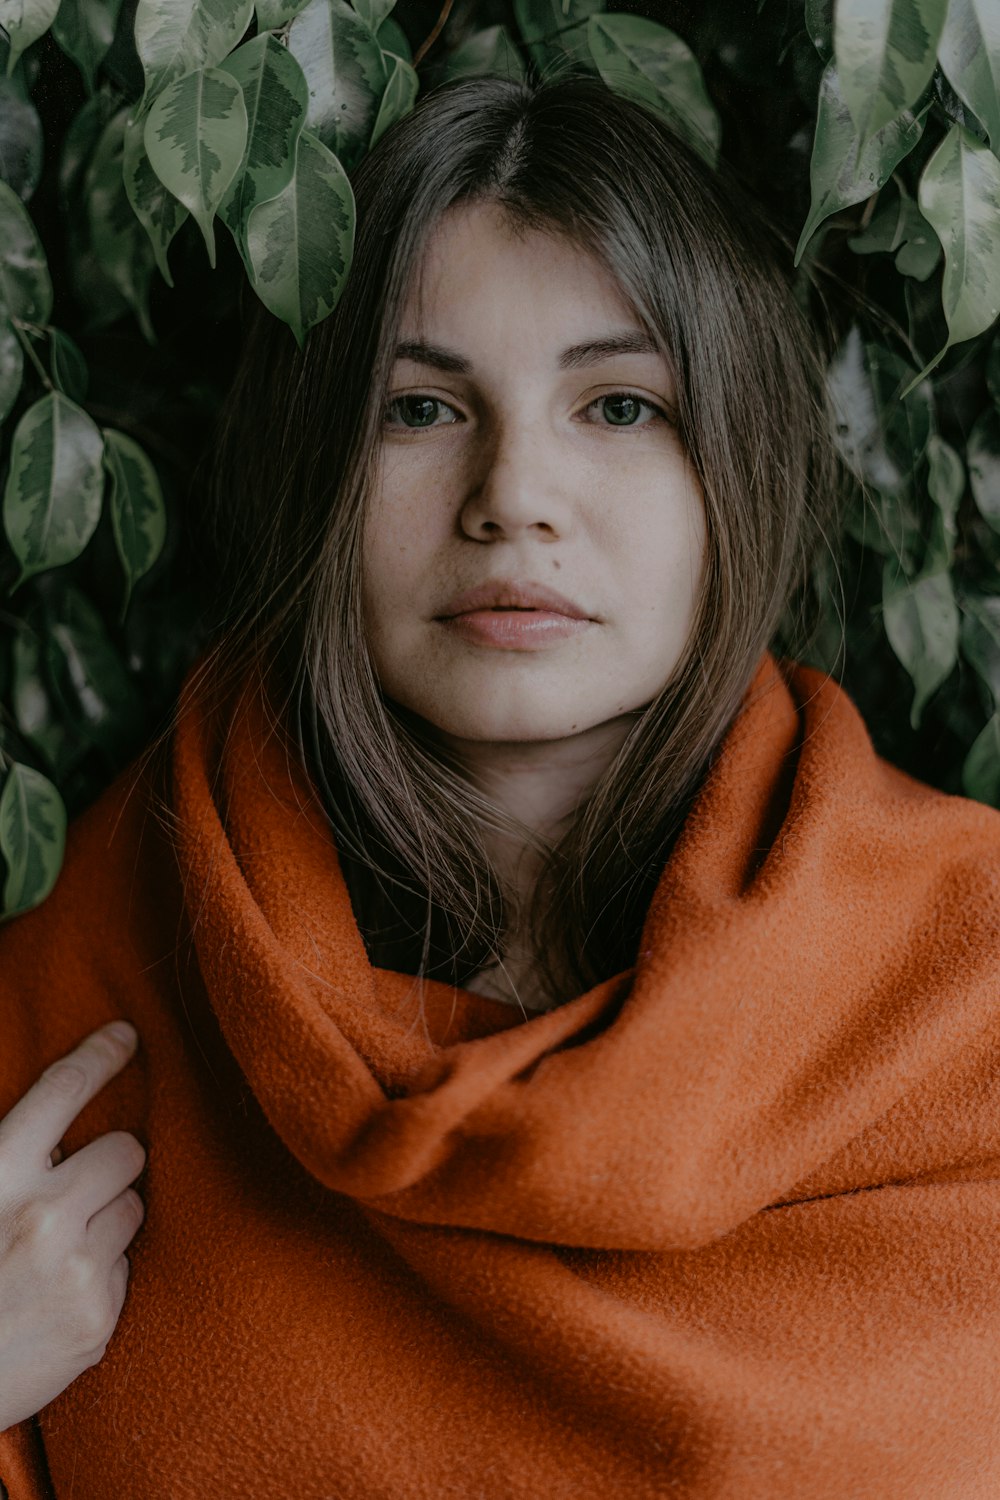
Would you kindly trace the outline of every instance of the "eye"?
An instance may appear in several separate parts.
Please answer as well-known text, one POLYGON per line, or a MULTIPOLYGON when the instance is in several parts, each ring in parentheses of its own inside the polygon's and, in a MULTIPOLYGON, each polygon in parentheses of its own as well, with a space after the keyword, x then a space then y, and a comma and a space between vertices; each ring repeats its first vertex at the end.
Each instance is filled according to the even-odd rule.
POLYGON ((595 407, 605 406, 605 414, 610 416, 610 420, 602 425, 622 427, 648 426, 650 422, 639 422, 637 418, 639 408, 645 408, 654 414, 653 421, 658 418, 666 420, 666 413, 658 406, 633 392, 621 391, 601 396, 589 404, 587 411, 595 407))
POLYGON ((435 414, 434 409, 438 407, 453 413, 452 408, 438 398, 417 393, 395 397, 388 402, 385 409, 385 422, 390 423, 393 412, 398 410, 402 418, 402 426, 414 429, 426 428, 436 425, 433 420, 435 414))

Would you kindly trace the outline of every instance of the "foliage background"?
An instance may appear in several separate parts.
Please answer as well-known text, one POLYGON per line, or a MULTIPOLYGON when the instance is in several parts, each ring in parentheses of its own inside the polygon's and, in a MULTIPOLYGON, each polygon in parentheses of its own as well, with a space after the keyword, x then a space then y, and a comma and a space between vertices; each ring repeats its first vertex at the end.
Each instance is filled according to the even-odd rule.
POLYGON ((196 466, 235 364, 239 289, 248 283, 300 343, 334 305, 350 263, 354 209, 346 174, 377 136, 437 82, 467 74, 586 67, 663 113, 710 160, 727 159, 786 234, 798 297, 827 332, 839 447, 856 481, 841 538, 833 538, 844 588, 829 557, 816 565, 817 632, 801 658, 836 674, 860 707, 880 752, 926 782, 1000 806, 1000 11, 991 0, 837 0, 701 0, 398 0, 77 0, 0 0, 0 805, 3 918, 43 901, 61 868, 66 826, 162 726, 203 639, 211 583, 191 542, 196 466))

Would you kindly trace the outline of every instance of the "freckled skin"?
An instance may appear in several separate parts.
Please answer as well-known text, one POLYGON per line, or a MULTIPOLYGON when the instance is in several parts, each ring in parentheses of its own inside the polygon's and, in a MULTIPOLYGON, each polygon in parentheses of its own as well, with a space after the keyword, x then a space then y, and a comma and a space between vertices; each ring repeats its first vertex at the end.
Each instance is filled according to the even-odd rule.
POLYGON ((702 580, 705 538, 702 492, 673 423, 654 409, 670 410, 676 397, 667 363, 656 353, 618 353, 590 366, 560 371, 556 357, 569 344, 640 326, 608 272, 576 244, 550 235, 512 236, 495 206, 453 208, 437 223, 412 286, 399 337, 454 349, 472 362, 472 374, 460 375, 405 359, 395 365, 376 488, 365 525, 363 607, 377 671, 387 696, 422 716, 461 756, 490 795, 537 828, 554 830, 613 757, 640 709, 671 679, 688 637, 702 580), (498 575, 550 584, 598 618, 582 630, 535 651, 486 648, 459 638, 434 619, 454 593, 498 575), (430 409, 430 425, 411 425, 430 409))

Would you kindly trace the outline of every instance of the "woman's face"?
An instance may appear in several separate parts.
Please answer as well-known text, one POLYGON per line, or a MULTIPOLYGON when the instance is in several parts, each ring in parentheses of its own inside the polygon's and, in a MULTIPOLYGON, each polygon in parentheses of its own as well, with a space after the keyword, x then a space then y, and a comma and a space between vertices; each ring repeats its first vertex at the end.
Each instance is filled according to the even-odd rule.
POLYGON ((597 261, 565 239, 534 233, 515 239, 494 206, 463 206, 448 211, 435 227, 403 316, 401 354, 395 366, 383 429, 378 481, 366 521, 363 566, 366 626, 382 690, 456 743, 553 740, 580 734, 646 706, 672 678, 689 634, 702 577, 705 537, 702 492, 669 414, 675 395, 667 363, 656 353, 574 348, 642 331, 610 276, 597 261), (448 620, 456 595, 496 580, 555 589, 586 617, 498 611, 448 620))

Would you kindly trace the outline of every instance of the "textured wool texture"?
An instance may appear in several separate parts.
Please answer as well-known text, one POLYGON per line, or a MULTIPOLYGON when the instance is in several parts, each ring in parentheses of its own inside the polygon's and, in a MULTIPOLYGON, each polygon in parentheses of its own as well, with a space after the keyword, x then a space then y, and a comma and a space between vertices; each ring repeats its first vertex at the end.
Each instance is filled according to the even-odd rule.
POLYGON ((4 1113, 44 1069, 101 1023, 127 1015, 141 1033, 139 1054, 84 1110, 64 1140, 67 1155, 112 1128, 133 1131, 149 1149, 126 1303, 105 1356, 32 1420, 0 1434, 0 1474, 12 1500, 324 1500, 695 1497, 702 1500, 970 1500, 1000 1495, 1000 812, 935 791, 878 758, 850 697, 819 672, 765 655, 660 876, 633 968, 541 1015, 432 982, 422 1026, 412 978, 370 966, 319 799, 258 694, 223 696, 209 712, 183 693, 180 721, 160 767, 168 812, 153 802, 157 761, 125 773, 70 829, 64 870, 50 899, 0 933, 0 1108, 4 1113))

